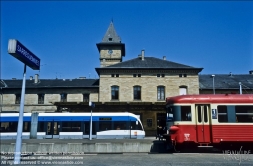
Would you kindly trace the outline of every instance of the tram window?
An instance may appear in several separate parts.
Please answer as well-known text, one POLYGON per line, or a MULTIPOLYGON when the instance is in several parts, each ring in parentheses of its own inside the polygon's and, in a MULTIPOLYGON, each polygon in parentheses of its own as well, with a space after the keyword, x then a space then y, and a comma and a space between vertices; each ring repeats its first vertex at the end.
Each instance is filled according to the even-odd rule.
POLYGON ((3 132, 17 132, 18 122, 2 122, 1 125, 1 130, 3 130, 3 132))
POLYGON ((44 129, 45 122, 38 122, 38 127, 37 131, 40 132, 45 132, 44 129))
POLYGON ((218 122, 222 123, 227 122, 228 122, 228 121, 227 106, 221 105, 220 104, 217 108, 218 114, 218 122))
POLYGON ((72 124, 71 131, 74 132, 80 132, 81 130, 81 122, 72 122, 72 124))
MULTIPOLYGON (((1 128, 0 129, 1 133, 6 132, 7 132, 7 128, 9 127, 9 122, 1 122, 1 128)), ((8 132, 9 132, 9 131, 8 130, 8 132)))
POLYGON ((62 122, 62 132, 71 132, 71 122, 62 122))
POLYGON ((84 135, 85 135, 89 134, 90 128, 90 122, 84 122, 84 135))
POLYGON ((112 125, 111 121, 100 121, 99 124, 99 131, 113 130, 112 129, 112 125))
POLYGON ((113 127, 114 130, 128 130, 129 128, 129 123, 126 121, 115 121, 113 127))
POLYGON ((31 124, 30 122, 23 122, 23 132, 30 132, 30 128, 31 124))
POLYGON ((81 122, 62 122, 62 132, 80 132, 81 130, 81 122))
POLYGON ((181 106, 181 121, 191 121, 192 120, 191 117, 191 106, 181 106))
POLYGON ((236 118, 237 122, 248 123, 253 123, 253 106, 249 106, 243 105, 245 106, 235 106, 236 118))

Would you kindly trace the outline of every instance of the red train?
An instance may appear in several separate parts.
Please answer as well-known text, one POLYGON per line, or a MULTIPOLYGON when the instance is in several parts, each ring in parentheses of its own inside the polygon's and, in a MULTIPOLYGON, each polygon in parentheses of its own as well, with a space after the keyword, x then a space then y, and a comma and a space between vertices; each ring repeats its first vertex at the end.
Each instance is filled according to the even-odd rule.
POLYGON ((192 145, 196 147, 211 147, 223 145, 236 145, 251 148, 253 147, 253 94, 201 94, 199 95, 184 95, 166 98, 167 124, 169 132, 167 136, 167 141, 171 143, 175 149, 188 145, 192 145))

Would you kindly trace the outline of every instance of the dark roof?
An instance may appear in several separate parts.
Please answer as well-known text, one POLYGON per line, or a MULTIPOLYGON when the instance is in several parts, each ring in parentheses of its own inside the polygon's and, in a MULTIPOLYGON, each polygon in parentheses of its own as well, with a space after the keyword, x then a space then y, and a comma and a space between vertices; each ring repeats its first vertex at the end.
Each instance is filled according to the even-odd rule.
MULTIPOLYGON (((26 88, 53 88, 62 87, 75 88, 79 88, 90 87, 88 88, 94 87, 98 88, 99 86, 99 79, 39 79, 39 82, 37 83, 34 82, 34 80, 26 80, 26 88)), ((22 88, 22 80, 20 79, 16 79, 18 80, 3 80, 7 86, 6 88, 22 88)), ((0 86, 0 87, 4 87, 1 83, 0 86)))
POLYGON ((99 71, 101 70, 122 69, 127 69, 129 70, 134 69, 132 70, 141 69, 152 69, 165 70, 163 69, 176 70, 196 70, 199 72, 204 68, 196 68, 191 66, 185 65, 178 63, 157 58, 153 57, 144 57, 144 59, 143 61, 141 57, 138 57, 133 59, 119 63, 105 67, 99 68, 95 68, 99 75, 99 71))
MULTIPOLYGON (((215 89, 238 89, 239 91, 240 85, 239 87, 239 83, 240 81, 242 85, 242 89, 247 90, 253 91, 253 75, 251 74, 231 74, 233 75, 227 74, 214 74, 214 85, 215 89)), ((212 89, 213 87, 213 78, 210 76, 213 74, 208 74, 202 75, 203 74, 199 75, 199 83, 200 89, 212 89)))
POLYGON ((117 34, 112 21, 111 22, 102 40, 102 43, 106 43, 110 42, 111 44, 111 42, 116 43, 121 43, 121 39, 120 38, 117 34))

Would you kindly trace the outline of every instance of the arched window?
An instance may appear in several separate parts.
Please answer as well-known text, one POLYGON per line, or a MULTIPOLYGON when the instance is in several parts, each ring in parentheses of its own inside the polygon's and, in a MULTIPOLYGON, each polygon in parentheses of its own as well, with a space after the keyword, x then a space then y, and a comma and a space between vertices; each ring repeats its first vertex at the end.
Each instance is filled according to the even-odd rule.
POLYGON ((163 86, 158 86, 157 89, 157 100, 165 100, 165 87, 163 86))
POLYGON ((119 100, 119 86, 111 86, 111 100, 119 100))
POLYGON ((133 88, 134 94, 133 98, 134 96, 134 100, 141 100, 141 86, 134 86, 133 88))
POLYGON ((187 93, 187 86, 179 86, 179 95, 186 95, 187 93))

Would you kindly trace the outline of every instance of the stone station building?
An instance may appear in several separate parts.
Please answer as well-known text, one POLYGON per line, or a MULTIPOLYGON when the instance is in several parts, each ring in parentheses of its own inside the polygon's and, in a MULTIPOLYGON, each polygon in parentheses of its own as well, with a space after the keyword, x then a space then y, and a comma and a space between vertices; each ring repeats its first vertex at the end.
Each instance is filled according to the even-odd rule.
MULTIPOLYGON (((99 53, 100 67, 95 69, 99 76, 99 79, 87 79, 83 77, 76 79, 39 79, 39 75, 35 75, 35 78, 31 77, 26 82, 25 106, 24 112, 90 112, 89 101, 91 101, 96 105, 92 112, 130 112, 139 115, 147 135, 155 135, 157 125, 157 121, 165 119, 165 97, 188 94, 198 94, 213 93, 213 79, 215 79, 215 93, 239 93, 239 81, 243 86, 244 93, 253 93, 253 75, 251 70, 249 74, 236 75, 228 74, 216 74, 214 78, 209 75, 204 75, 200 74, 203 68, 189 66, 167 60, 166 57, 159 58, 151 57, 145 55, 145 50, 141 50, 141 54, 135 58, 127 61, 122 60, 125 55, 125 45, 117 34, 112 21, 111 22, 102 40, 97 46, 99 53)), ((11 80, 1 80, 0 88, 1 92, 1 112, 18 112, 20 103, 22 83, 21 79, 13 79, 11 80)))

